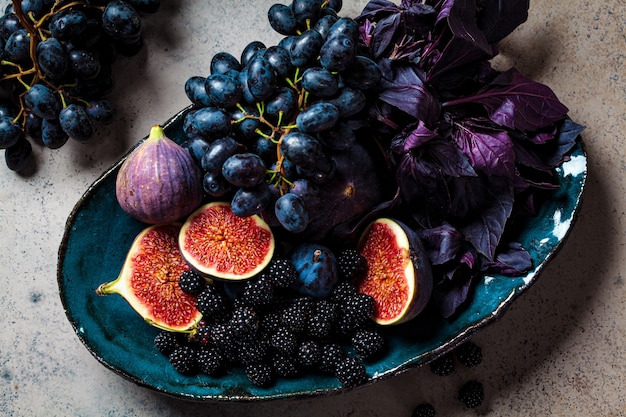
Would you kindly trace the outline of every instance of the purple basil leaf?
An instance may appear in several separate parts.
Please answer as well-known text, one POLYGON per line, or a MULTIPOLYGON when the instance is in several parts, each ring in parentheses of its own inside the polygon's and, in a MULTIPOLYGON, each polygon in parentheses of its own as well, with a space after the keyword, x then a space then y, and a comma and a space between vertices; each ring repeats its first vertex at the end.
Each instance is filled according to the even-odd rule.
POLYGON ((439 22, 444 20, 450 15, 451 11, 452 8, 455 2, 455 0, 443 0, 439 6, 437 7, 439 11, 437 16, 436 23, 440 23, 439 22))
POLYGON ((446 72, 493 57, 494 53, 492 48, 477 25, 475 16, 476 8, 475 0, 456 0, 451 5, 450 9, 446 18, 451 37, 443 49, 439 48, 442 53, 427 72, 429 81, 435 80, 440 77, 446 72))
POLYGON ((390 1, 386 0, 370 0, 363 9, 360 14, 355 20, 360 21, 364 19, 376 20, 381 14, 398 13, 402 10, 396 4, 390 1))
POLYGON ((417 127, 409 133, 404 141, 403 147, 403 151, 408 151, 412 149, 417 148, 429 141, 437 136, 437 132, 432 130, 428 129, 422 120, 420 120, 417 127))
POLYGON ((550 166, 555 167, 560 165, 564 160, 565 156, 574 146, 578 137, 585 128, 585 127, 574 122, 570 119, 566 118, 561 126, 555 139, 556 148, 552 155, 549 156, 546 161, 550 166))
POLYGON ((417 119, 429 123, 437 118, 440 109, 438 100, 430 93, 425 84, 423 79, 423 75, 419 69, 411 63, 400 61, 394 61, 387 59, 382 59, 378 63, 383 75, 380 87, 379 98, 390 105, 394 106, 417 119))
POLYGON ((478 25, 485 35, 488 42, 493 44, 501 40, 511 33, 514 29, 526 21, 528 17, 529 0, 477 0, 478 11, 478 25))
POLYGON ((454 262, 451 269, 443 272, 444 280, 436 285, 433 292, 433 297, 443 317, 447 318, 453 315, 456 311, 467 299, 473 280, 477 274, 477 262, 473 253, 467 252, 461 256, 459 260, 454 262))
POLYGON ((503 251, 497 254, 495 261, 486 263, 489 272, 492 272, 507 276, 519 276, 529 271, 533 264, 529 253, 517 242, 510 242, 503 251))
POLYGON ((445 140, 434 140, 429 143, 428 149, 428 153, 430 157, 438 166, 441 171, 446 175, 452 177, 475 177, 477 174, 468 158, 457 146, 450 142, 445 140))
POLYGON ((554 93, 548 86, 531 80, 523 76, 514 68, 513 68, 499 74, 492 82, 478 91, 475 95, 448 101, 442 105, 446 107, 464 105, 471 103, 481 104, 486 110, 490 119, 495 123, 513 129, 518 129, 522 131, 535 131, 549 126, 561 120, 566 116, 568 109, 558 99, 554 93))
POLYGON ((375 58, 381 57, 393 42, 397 31, 401 22, 401 16, 398 12, 384 17, 378 21, 372 34, 371 44, 370 47, 375 58))
POLYGON ((428 229, 420 230, 419 235, 430 260, 433 265, 441 265, 456 258, 463 242, 463 237, 461 233, 449 224, 445 223, 440 226, 428 229))
POLYGON ((514 199, 513 190, 510 179, 491 176, 488 182, 485 186, 484 191, 491 196, 489 203, 483 206, 476 213, 473 221, 460 228, 466 238, 475 248, 478 252, 489 260, 493 260, 507 221, 511 213, 514 199))
POLYGON ((464 120, 456 123, 452 136, 462 151, 467 155, 475 169, 486 174, 504 176, 511 178, 515 175, 515 154, 512 142, 507 132, 503 130, 494 129, 477 120, 464 120))

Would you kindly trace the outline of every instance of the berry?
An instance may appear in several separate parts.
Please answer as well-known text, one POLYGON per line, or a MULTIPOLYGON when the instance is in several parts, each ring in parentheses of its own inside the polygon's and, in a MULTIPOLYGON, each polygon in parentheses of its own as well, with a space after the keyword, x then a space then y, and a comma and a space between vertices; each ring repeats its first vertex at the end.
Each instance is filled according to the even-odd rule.
POLYGON ((454 370, 454 359, 452 354, 447 353, 431 362, 429 365, 432 373, 441 376, 447 376, 451 374, 454 370))
POLYGON ((455 350, 456 355, 459 361, 464 365, 468 367, 474 367, 478 365, 482 362, 482 349, 477 345, 471 341, 467 341, 460 346, 455 350))
POLYGON ((333 343, 321 345, 321 352, 320 359, 318 363, 318 368, 321 372, 329 374, 335 374, 337 363, 345 357, 345 353, 343 349, 339 344, 333 343))
POLYGON ((249 339, 257 334, 260 325, 258 316, 255 310, 250 307, 238 307, 234 309, 229 323, 234 336, 241 339, 249 339))
POLYGON ((247 281, 243 290, 239 295, 237 299, 242 304, 254 307, 266 306, 272 302, 274 295, 274 290, 272 284, 268 278, 263 275, 257 279, 247 281))
POLYGON ((366 259, 355 249, 351 248, 343 251, 339 254, 337 259, 339 272, 344 280, 348 280, 352 279, 363 273, 366 269, 366 259))
POLYGON ((294 357, 278 352, 272 356, 272 362, 274 371, 277 376, 288 378, 297 376, 301 371, 299 366, 294 357))
POLYGON ((325 339, 329 337, 331 333, 333 322, 333 318, 321 312, 316 311, 308 317, 306 328, 306 334, 312 338, 319 340, 320 339, 325 339))
POLYGON ((458 395, 458 399, 468 408, 476 408, 480 406, 484 398, 484 391, 483 384, 478 381, 473 380, 465 383, 460 389, 458 395))
POLYGON ((374 329, 360 329, 355 332, 351 339, 351 342, 357 354, 365 359, 369 359, 381 352, 385 344, 385 340, 380 332, 374 329))
POLYGON ((309 340, 304 340, 298 347, 296 354, 296 359, 299 364, 306 366, 312 366, 318 363, 321 357, 321 349, 319 345, 315 341, 309 340))
POLYGON ((188 294, 193 295, 199 295, 205 288, 207 284, 204 278, 194 271, 189 270, 182 273, 179 280, 179 285, 182 291, 188 294))
POLYGON ((260 387, 267 387, 271 385, 274 380, 274 376, 272 371, 272 367, 266 363, 253 363, 245 366, 245 373, 248 379, 254 384, 260 387))
POLYGON ((182 345, 177 348, 170 354, 168 358, 170 363, 176 371, 184 375, 193 375, 198 371, 197 352, 195 349, 190 346, 186 345, 182 345))
POLYGON ((298 341, 297 336, 287 329, 282 327, 280 327, 271 335, 270 339, 270 343, 273 348, 277 351, 285 354, 290 355, 294 354, 296 350, 298 345, 298 341))
POLYGON ((276 287, 283 288, 287 288, 297 280, 297 272, 291 261, 284 259, 276 259, 268 265, 267 275, 269 279, 276 287))
POLYGON ((307 321, 314 308, 314 304, 307 298, 298 298, 290 305, 284 309, 281 315, 281 324, 286 328, 296 334, 302 333, 306 328, 307 321))
POLYGON ((330 297, 331 301, 341 304, 345 299, 358 293, 357 287, 349 281, 340 281, 335 287, 331 293, 330 297))
POLYGON ((268 338, 259 338, 242 342, 237 347, 238 351, 237 356, 240 363, 244 365, 248 365, 254 363, 258 363, 264 360, 268 355, 270 347, 268 338))
POLYGON ((199 294, 196 300, 196 308, 201 312, 203 316, 208 317, 220 312, 221 310, 225 308, 225 299, 221 292, 219 292, 214 286, 207 285, 205 289, 199 294))
POLYGON ((370 296, 365 294, 357 293, 344 299, 342 307, 348 316, 354 319, 357 324, 363 323, 371 319, 375 308, 375 300, 370 296))
POLYGON ((175 333, 168 331, 161 331, 155 336, 154 341, 155 346, 162 354, 167 355, 171 354, 179 345, 178 339, 175 333))
POLYGON ((208 347, 203 347, 198 350, 197 357, 198 366, 200 371, 208 375, 215 375, 219 374, 222 370, 224 365, 225 360, 223 354, 216 348, 212 346, 208 347))
POLYGON ((411 415, 411 417, 433 417, 436 415, 436 411, 432 405, 427 403, 423 403, 416 406, 413 411, 411 415))
POLYGON ((357 358, 350 356, 346 356, 337 362, 335 370, 335 375, 343 387, 347 388, 354 387, 365 382, 368 378, 365 368, 361 362, 357 358))

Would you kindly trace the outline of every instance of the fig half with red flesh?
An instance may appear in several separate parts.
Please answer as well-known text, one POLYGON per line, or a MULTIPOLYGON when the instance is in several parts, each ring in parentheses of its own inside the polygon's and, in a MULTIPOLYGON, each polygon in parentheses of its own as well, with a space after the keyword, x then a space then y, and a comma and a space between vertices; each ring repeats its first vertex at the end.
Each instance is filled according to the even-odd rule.
POLYGON ((193 269, 202 274, 209 277, 227 280, 244 280, 257 274, 266 267, 272 258, 275 247, 275 242, 273 234, 269 227, 261 217, 257 215, 241 217, 234 214, 229 203, 225 202, 212 202, 202 206, 189 216, 182 226, 179 237, 179 246, 183 256, 193 269))
POLYGON ((195 307, 196 297, 183 292, 178 284, 181 274, 191 269, 182 256, 178 246, 178 237, 181 226, 178 222, 150 226, 139 233, 135 238, 127 255, 119 276, 113 281, 101 284, 96 291, 98 295, 118 294, 123 297, 138 314, 151 325, 165 330, 182 332, 190 330, 201 320, 201 314, 195 307))
POLYGON ((375 301, 375 310, 373 319, 380 325, 393 325, 406 322, 417 316, 427 305, 432 293, 433 283, 431 266, 424 250, 420 239, 415 232, 403 223, 397 220, 388 218, 379 218, 368 225, 360 237, 358 244, 358 249, 367 262, 367 272, 355 282, 360 292, 370 295, 375 301))

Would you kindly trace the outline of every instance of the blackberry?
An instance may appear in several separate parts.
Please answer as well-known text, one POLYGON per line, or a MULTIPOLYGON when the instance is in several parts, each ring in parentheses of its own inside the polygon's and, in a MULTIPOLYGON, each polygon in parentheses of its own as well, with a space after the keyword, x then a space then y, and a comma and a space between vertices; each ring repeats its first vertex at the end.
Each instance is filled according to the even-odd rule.
POLYGON ((314 306, 313 302, 307 298, 299 298, 294 300, 294 302, 283 310, 281 316, 281 325, 296 334, 302 333, 306 328, 307 321, 310 314, 312 313, 314 306))
POLYGON ((284 327, 279 327, 270 337, 270 345, 277 351, 289 355, 293 355, 297 349, 298 343, 298 339, 296 335, 284 327))
POLYGON ((214 376, 219 374, 223 371, 225 359, 223 353, 218 349, 212 346, 205 347, 201 347, 198 351, 197 356, 197 360, 200 372, 209 375, 214 376))
POLYGON ((315 312, 308 318, 306 326, 306 334, 310 337, 317 340, 326 339, 330 337, 333 325, 332 317, 326 315, 319 312, 315 312))
POLYGON ((350 296, 354 295, 358 293, 358 289, 354 284, 349 281, 344 281, 339 282, 333 289, 330 295, 330 300, 339 304, 343 303, 343 300, 350 296))
POLYGON ((252 340, 242 342, 237 345, 237 357, 240 363, 244 365, 261 362, 268 356, 270 346, 268 340, 264 338, 259 338, 252 340))
POLYGON ((436 413, 435 409, 432 405, 427 403, 423 403, 416 406, 413 411, 411 415, 411 417, 435 417, 436 413))
POLYGON ((284 354, 277 351, 272 357, 272 363, 274 371, 277 376, 288 378, 294 377, 300 374, 301 369, 293 356, 284 354))
POLYGON ((306 340, 301 342, 297 349, 296 355, 296 359, 298 363, 304 366, 312 366, 318 363, 321 357, 321 349, 318 343, 314 341, 310 340, 306 340))
POLYGON ((278 310, 271 310, 262 315, 260 321, 260 331, 270 334, 275 332, 281 325, 281 312, 278 310))
POLYGON ((351 339, 351 343, 358 355, 365 359, 370 359, 382 351, 385 344, 385 341, 382 335, 378 330, 372 329, 358 329, 351 339))
POLYGON ((346 298, 341 305, 346 314, 354 319, 356 323, 362 323, 370 320, 374 312, 375 306, 375 302, 373 298, 366 294, 357 293, 346 298))
POLYGON ((173 352, 179 346, 179 342, 178 338, 176 334, 172 332, 163 330, 156 335, 154 339, 154 344, 158 351, 167 356, 173 352))
POLYGON ((483 384, 478 381, 472 380, 465 383, 460 389, 458 395, 458 399, 468 408, 476 408, 480 406, 484 398, 484 391, 483 384))
POLYGON ((209 327, 210 341, 216 346, 226 351, 230 351, 234 343, 234 336, 230 324, 216 324, 209 327))
POLYGON ((321 350, 320 359, 317 366, 318 370, 324 373, 329 374, 335 374, 337 363, 345 357, 345 352, 341 345, 334 343, 329 343, 321 345, 321 350))
POLYGON ((192 340, 197 342, 199 345, 203 346, 209 344, 211 341, 211 326, 204 323, 198 327, 195 332, 191 337, 192 340))
POLYGON ((247 281, 243 290, 237 297, 237 301, 245 305, 255 307, 259 307, 267 305, 272 302, 274 295, 274 289, 272 284, 265 275, 261 275, 259 278, 247 281))
POLYGON ((222 293, 214 287, 208 284, 205 289, 199 294, 196 300, 196 308, 201 312, 203 316, 208 317, 221 312, 226 306, 226 301, 222 293))
POLYGON ((482 349, 477 345, 471 341, 467 341, 460 346, 454 351, 460 363, 468 367, 474 367, 478 365, 482 362, 482 349))
POLYGON ((447 353, 442 356, 436 359, 429 363, 429 365, 431 372, 437 375, 442 376, 446 376, 451 375, 455 368, 454 359, 452 353, 447 353))
POLYGON ((179 279, 179 286, 182 291, 188 294, 197 296, 204 290, 207 285, 206 280, 200 275, 196 271, 189 270, 182 273, 179 279))
POLYGON ((338 255, 337 260, 338 271, 339 271, 341 277, 346 280, 350 280, 361 275, 365 272, 367 266, 366 259, 355 249, 350 248, 343 251, 338 255))
POLYGON ((335 320, 333 324, 333 331, 334 335, 340 339, 350 338, 358 328, 357 324, 353 317, 350 316, 344 313, 346 312, 341 312, 335 320))
POLYGON ((343 387, 348 388, 357 386, 365 382, 368 378, 364 365, 355 357, 351 356, 345 356, 337 362, 335 369, 335 375, 343 387))
POLYGON ((290 260, 278 258, 272 261, 267 269, 267 276, 270 282, 275 286, 279 288, 288 288, 297 278, 297 272, 290 260))
POLYGON ((174 368, 175 370, 184 375, 192 375, 198 372, 197 351, 189 345, 181 345, 172 352, 168 357, 170 363, 174 368))
POLYGON ((248 339, 255 336, 258 332, 260 324, 259 323, 259 318, 255 310, 250 307, 238 307, 233 310, 231 318, 229 322, 231 330, 234 336, 240 339, 248 339))
POLYGON ((261 362, 262 363, 257 363, 246 365, 244 369, 247 377, 252 383, 260 387, 268 387, 272 385, 274 381, 274 376, 272 371, 272 367, 267 363, 261 362))

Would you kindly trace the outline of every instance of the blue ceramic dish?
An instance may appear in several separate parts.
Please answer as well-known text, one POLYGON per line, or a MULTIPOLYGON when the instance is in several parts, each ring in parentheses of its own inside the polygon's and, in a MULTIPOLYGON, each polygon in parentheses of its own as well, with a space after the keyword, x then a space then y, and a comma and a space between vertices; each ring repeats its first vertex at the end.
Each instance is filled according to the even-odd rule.
MULTIPOLYGON (((281 379, 271 388, 263 389, 251 385, 242 372, 234 372, 225 377, 215 378, 204 375, 190 377, 179 375, 153 346, 153 338, 158 331, 145 323, 121 297, 98 297, 95 290, 101 283, 116 279, 133 239, 145 225, 132 219, 120 209, 115 196, 115 177, 123 158, 95 181, 78 202, 67 220, 66 228, 59 251, 58 268, 58 281, 61 299, 68 318, 79 338, 96 359, 116 373, 140 385, 162 393, 181 398, 198 400, 251 401, 311 396, 342 392, 336 378, 319 375, 306 376, 295 379, 281 379)), ((485 276, 476 286, 474 295, 468 306, 450 320, 445 320, 439 316, 425 314, 406 324, 385 329, 389 348, 385 356, 366 365, 371 382, 395 375, 407 369, 427 363, 453 349, 477 331, 500 317, 513 300, 534 282, 548 261, 554 257, 575 222, 587 174, 586 154, 580 141, 573 150, 570 159, 558 169, 557 173, 561 186, 551 199, 541 205, 539 215, 530 219, 517 240, 530 252, 535 266, 533 270, 521 277, 485 276)), ((185 110, 164 124, 166 135, 180 143, 185 139, 182 127, 185 110)))

